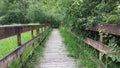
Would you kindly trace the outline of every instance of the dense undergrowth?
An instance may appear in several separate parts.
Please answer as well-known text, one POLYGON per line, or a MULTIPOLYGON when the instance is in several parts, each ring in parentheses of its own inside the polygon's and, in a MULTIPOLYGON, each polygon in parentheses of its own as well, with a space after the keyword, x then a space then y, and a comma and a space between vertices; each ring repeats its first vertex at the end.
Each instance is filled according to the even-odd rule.
POLYGON ((79 68, 81 67, 86 68, 100 68, 101 66, 101 65, 107 68, 119 68, 119 64, 120 64, 119 62, 111 62, 111 59, 109 58, 106 59, 104 55, 104 61, 102 62, 98 60, 99 54, 99 52, 90 46, 84 43, 81 36, 81 38, 79 38, 79 39, 69 32, 68 32, 66 28, 62 27, 61 26, 60 30, 62 37, 63 35, 64 41, 63 41, 66 45, 66 47, 69 52, 69 56, 71 56, 75 58, 76 59, 76 63, 79 68))

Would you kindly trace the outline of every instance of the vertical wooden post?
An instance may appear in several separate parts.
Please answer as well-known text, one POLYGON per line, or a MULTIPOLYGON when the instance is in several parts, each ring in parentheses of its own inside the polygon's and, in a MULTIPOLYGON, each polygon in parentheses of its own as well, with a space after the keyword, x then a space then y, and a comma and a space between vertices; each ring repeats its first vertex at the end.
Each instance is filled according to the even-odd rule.
MULTIPOLYGON (((45 25, 45 33, 47 29, 47 25, 45 25)), ((46 32, 45 35, 46 37, 46 32)))
POLYGON ((21 44, 21 34, 18 34, 17 37, 18 46, 22 45, 21 44))
POLYGON ((49 25, 46 25, 46 32, 47 30, 46 34, 47 36, 48 32, 49 25))
POLYGON ((39 29, 36 29, 37 36, 39 33, 39 29))
POLYGON ((45 25, 45 31, 47 29, 47 25, 45 25))
MULTIPOLYGON (((21 36, 20 32, 17 36, 18 47, 19 46, 21 46, 21 36)), ((21 56, 23 55, 20 55, 20 61, 19 59, 20 63, 20 67, 22 68, 22 63, 21 65, 22 61, 21 56)))
POLYGON ((42 35, 43 31, 43 27, 44 26, 40 27, 40 31, 41 35, 40 37, 40 41, 41 43, 43 38, 42 35))
MULTIPOLYGON (((32 38, 34 38, 34 33, 32 29, 31 34, 32 38)), ((34 46, 34 42, 32 45, 34 46)))
POLYGON ((42 26, 41 30, 42 28, 42 37, 41 35, 42 40, 41 41, 43 40, 44 34, 43 35, 44 30, 44 26, 42 26))
MULTIPOLYGON (((36 34, 38 35, 40 33, 39 29, 40 28, 36 29, 36 34)), ((40 41, 40 37, 38 40, 38 44, 40 41)))
MULTIPOLYGON (((103 42, 103 33, 100 33, 100 37, 99 40, 102 44, 103 42)), ((99 54, 99 60, 102 61, 102 57, 103 55, 101 51, 99 54)), ((99 46, 100 49, 104 48, 102 47, 104 46, 99 46)))

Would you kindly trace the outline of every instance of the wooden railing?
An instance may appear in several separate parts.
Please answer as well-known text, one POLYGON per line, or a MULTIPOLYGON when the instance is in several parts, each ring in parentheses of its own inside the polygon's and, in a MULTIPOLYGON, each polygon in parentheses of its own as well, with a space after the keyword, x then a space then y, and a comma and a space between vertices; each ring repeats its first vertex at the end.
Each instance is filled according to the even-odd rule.
MULTIPOLYGON (((49 26, 47 25, 21 25, 17 26, 0 26, 0 40, 6 38, 16 35, 17 35, 17 37, 18 47, 13 51, 1 59, 0 60, 0 68, 7 68, 16 58, 20 58, 21 54, 29 47, 33 45, 34 45, 35 40, 36 41, 39 41, 39 43, 41 43, 40 40, 40 37, 43 36, 44 36, 45 39, 46 36, 48 32, 49 28, 49 26), (31 31, 31 35, 32 39, 23 44, 21 44, 21 33, 28 32, 26 31, 31 31), (35 36, 34 37, 33 30, 36 30, 37 35, 35 36), (42 32, 40 32, 40 29, 42 29, 42 32)), ((30 56, 28 54, 28 56, 26 58, 30 56)), ((32 52, 31 50, 30 55, 32 52)), ((37 47, 36 45, 35 49, 37 47)), ((22 62, 21 65, 22 67, 22 62)), ((42 40, 43 42, 43 39, 42 40)))
POLYGON ((89 27, 85 29, 88 30, 95 31, 99 32, 99 31, 111 34, 116 35, 120 35, 120 24, 104 24, 102 25, 94 25, 93 27, 89 27))
MULTIPOLYGON (((94 48, 98 50, 99 52, 100 50, 99 56, 99 60, 102 61, 102 53, 108 54, 106 53, 111 53, 110 47, 109 46, 104 44, 103 41, 104 43, 104 38, 103 34, 106 33, 118 36, 120 36, 120 24, 104 24, 102 25, 94 25, 96 26, 86 28, 86 30, 99 32, 100 38, 99 36, 99 41, 96 41, 91 39, 87 37, 83 39, 85 43, 89 44, 90 45, 94 48)), ((112 55, 109 56, 112 57, 112 55)))
MULTIPOLYGON (((105 24, 103 25, 95 25, 91 27, 86 28, 85 30, 89 31, 93 31, 94 33, 94 31, 99 33, 100 37, 99 35, 99 41, 94 40, 88 37, 83 38, 82 40, 87 44, 91 46, 100 52, 99 54, 99 58, 100 68, 104 68, 106 67, 102 64, 102 60, 103 54, 102 53, 106 54, 111 53, 112 53, 110 47, 107 45, 102 42, 104 42, 104 38, 103 34, 106 33, 111 34, 116 36, 120 36, 120 24, 105 24)), ((79 36, 71 31, 69 29, 68 33, 69 32, 77 38, 80 39, 80 36, 79 36)), ((108 56, 112 58, 112 55, 110 55, 108 56)))

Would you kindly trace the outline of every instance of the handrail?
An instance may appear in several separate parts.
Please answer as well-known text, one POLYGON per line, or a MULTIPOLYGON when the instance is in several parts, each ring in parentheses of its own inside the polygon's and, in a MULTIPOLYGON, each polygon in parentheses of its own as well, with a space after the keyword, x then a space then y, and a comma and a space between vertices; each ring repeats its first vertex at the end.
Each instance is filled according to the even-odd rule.
MULTIPOLYGON (((90 45, 99 51, 100 51, 99 55, 99 60, 102 60, 102 53, 105 53, 111 52, 110 49, 110 47, 105 45, 104 43, 103 45, 104 38, 103 34, 106 33, 118 36, 120 36, 120 24, 104 24, 100 25, 102 24, 99 24, 95 25, 91 27, 86 28, 86 30, 99 32, 100 34, 99 42, 98 44, 96 40, 96 42, 93 40, 89 38, 86 39, 85 37, 84 42, 90 45), (102 49, 104 51, 102 52, 101 51, 102 49), (101 46, 100 44, 101 42, 101 46)), ((112 57, 111 54, 110 57, 112 57)))
POLYGON ((17 37, 18 47, 14 50, 4 57, 0 59, 0 68, 7 68, 15 59, 20 57, 23 52, 29 47, 33 45, 32 44, 36 41, 40 41, 40 37, 42 36, 46 36, 47 34, 48 29, 49 31, 49 26, 44 24, 42 25, 27 25, 13 26, 0 26, 0 39, 2 39, 12 36, 17 35, 17 37), (21 44, 21 33, 26 32, 28 31, 31 31, 32 39, 23 44, 21 44), (37 36, 33 36, 33 30, 36 30, 37 34, 37 36), (41 34, 39 30, 41 28, 42 28, 43 29, 41 34))
POLYGON ((0 26, 0 39, 2 39, 15 35, 25 32, 32 30, 41 28, 47 25, 43 24, 41 25, 19 25, 7 26, 9 25, 5 26, 7 25, 3 26, 0 26))
POLYGON ((95 25, 91 27, 86 28, 86 30, 95 31, 99 32, 103 32, 115 35, 120 35, 120 24, 103 24, 101 25, 95 25))
MULTIPOLYGON (((88 27, 84 30, 90 31, 94 31, 99 33, 99 41, 96 41, 90 38, 86 37, 82 39, 83 41, 94 48, 100 52, 99 55, 99 60, 102 61, 102 58, 103 54, 102 53, 106 54, 111 53, 111 50, 109 46, 104 44, 103 41, 104 43, 104 38, 103 34, 106 33, 118 36, 120 36, 120 24, 101 24, 103 25, 98 24, 100 25, 96 25, 89 27, 88 27)), ((77 35, 71 32, 72 34, 78 38, 79 38, 77 35)), ((109 57, 112 57, 112 55, 109 55, 109 57)))

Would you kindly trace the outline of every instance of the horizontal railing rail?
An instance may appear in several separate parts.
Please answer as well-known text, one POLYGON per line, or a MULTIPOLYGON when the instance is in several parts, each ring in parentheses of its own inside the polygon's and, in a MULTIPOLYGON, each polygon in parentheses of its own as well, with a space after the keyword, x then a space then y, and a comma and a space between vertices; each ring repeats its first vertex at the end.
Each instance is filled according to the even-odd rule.
MULTIPOLYGON (((91 46, 100 52, 99 55, 99 60, 102 61, 103 52, 105 54, 112 53, 111 50, 111 48, 107 45, 103 43, 104 41, 104 35, 102 34, 106 33, 117 36, 120 36, 120 24, 104 24, 102 25, 95 25, 91 27, 88 27, 84 30, 90 31, 94 31, 99 33, 99 41, 94 40, 88 37, 83 38, 82 40, 87 44, 91 46)), ((81 38, 79 36, 69 30, 69 32, 73 35, 78 38, 81 38)), ((109 55, 109 57, 112 57, 112 55, 109 55)), ((106 68, 104 67, 100 66, 102 67, 100 68, 106 68)))
MULTIPOLYGON (((48 32, 49 28, 50 29, 49 25, 42 24, 44 25, 27 25, 13 26, 0 26, 0 39, 2 39, 12 36, 17 35, 17 37, 18 47, 14 50, 4 57, 0 59, 0 68, 8 68, 8 67, 16 58, 20 58, 23 52, 29 47, 35 44, 33 43, 36 41, 38 41, 40 44, 40 37, 42 36, 46 36, 48 32), (26 32, 28 31, 31 31, 32 39, 23 44, 21 44, 21 33, 26 32), (36 30, 37 35, 35 36, 34 37, 33 30, 36 30), (40 29, 41 27, 42 31, 41 33, 39 29, 40 29)), ((36 45, 35 49, 37 47, 36 45)), ((22 65, 21 66, 22 68, 22 65)))
POLYGON ((99 32, 103 32, 115 35, 120 35, 120 24, 104 24, 102 25, 95 25, 91 27, 86 28, 86 30, 96 31, 99 32))
POLYGON ((24 32, 31 31, 32 30, 41 28, 47 26, 44 24, 40 25, 26 25, 12 26, 0 26, 0 39, 6 38, 11 36, 19 34, 24 32))
MULTIPOLYGON (((106 53, 104 54, 112 52, 110 51, 110 47, 109 46, 104 44, 103 41, 104 43, 104 38, 103 34, 106 33, 118 36, 120 36, 120 24, 104 24, 102 25, 95 25, 91 27, 86 28, 86 30, 99 32, 100 38, 99 36, 99 41, 95 41, 89 38, 85 38, 84 41, 86 43, 90 45, 99 51, 100 51, 99 58, 99 60, 102 60, 102 53, 106 53)), ((113 57, 111 55, 108 56, 113 57)))
POLYGON ((100 51, 101 52, 107 53, 110 52, 110 48, 106 45, 102 43, 91 39, 87 37, 83 39, 85 43, 89 44, 90 45, 94 48, 100 51))

